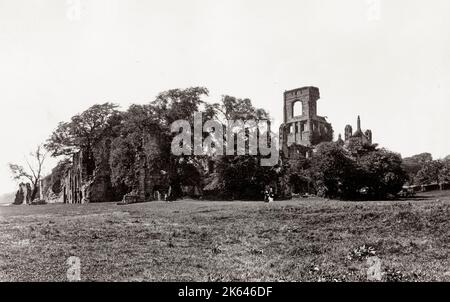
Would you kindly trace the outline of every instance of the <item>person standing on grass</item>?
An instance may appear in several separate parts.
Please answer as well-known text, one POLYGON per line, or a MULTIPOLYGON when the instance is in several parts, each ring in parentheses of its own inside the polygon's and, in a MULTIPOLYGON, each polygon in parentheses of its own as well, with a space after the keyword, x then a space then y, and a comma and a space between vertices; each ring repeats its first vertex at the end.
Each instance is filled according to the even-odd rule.
POLYGON ((274 200, 275 195, 274 191, 272 187, 270 187, 268 194, 268 202, 273 202, 274 200))

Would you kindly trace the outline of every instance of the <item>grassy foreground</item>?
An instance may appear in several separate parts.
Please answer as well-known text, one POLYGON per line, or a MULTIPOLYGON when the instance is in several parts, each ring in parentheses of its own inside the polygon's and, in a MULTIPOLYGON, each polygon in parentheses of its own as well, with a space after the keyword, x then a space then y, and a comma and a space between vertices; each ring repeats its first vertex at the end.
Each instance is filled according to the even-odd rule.
POLYGON ((367 258, 373 256, 380 257, 384 281, 450 281, 450 193, 434 192, 411 201, 390 201, 358 203, 308 199, 277 202, 269 205, 261 202, 217 202, 184 200, 171 203, 156 202, 122 206, 113 203, 78 205, 57 205, 0 207, 0 281, 66 281, 67 259, 71 256, 79 257, 81 264, 81 281, 365 281, 369 265, 367 258))

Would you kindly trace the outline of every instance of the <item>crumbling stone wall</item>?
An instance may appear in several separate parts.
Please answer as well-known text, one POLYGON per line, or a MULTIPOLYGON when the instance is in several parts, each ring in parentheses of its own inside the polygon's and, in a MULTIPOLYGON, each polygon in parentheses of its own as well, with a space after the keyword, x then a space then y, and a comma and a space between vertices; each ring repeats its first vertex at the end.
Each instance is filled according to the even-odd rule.
POLYGON ((111 180, 111 171, 109 163, 111 147, 111 140, 105 139, 96 149, 93 153, 87 156, 85 152, 81 151, 73 155, 72 164, 64 176, 62 183, 62 198, 64 203, 82 203, 116 201, 121 200, 125 193, 118 189, 113 187, 111 180))
POLYGON ((14 202, 15 205, 24 205, 29 204, 32 202, 31 198, 32 192, 31 185, 28 183, 20 183, 19 185, 19 189, 16 194, 14 202))
POLYGON ((109 201, 109 194, 111 191, 111 184, 109 176, 109 166, 105 167, 104 161, 108 161, 102 157, 99 164, 92 172, 90 160, 86 158, 84 152, 81 151, 73 155, 72 165, 65 175, 62 186, 63 186, 62 194, 64 203, 79 203, 100 202, 109 201))
POLYGON ((89 182, 85 183, 86 198, 88 202, 96 202, 115 201, 121 199, 123 194, 120 192, 116 192, 115 188, 113 188, 110 177, 111 173, 109 161, 111 152, 111 140, 107 139, 102 143, 101 147, 96 149, 95 156, 95 168, 89 182))
POLYGON ((56 192, 54 190, 54 185, 52 179, 52 174, 51 174, 46 177, 40 180, 39 185, 39 199, 40 201, 44 201, 47 203, 61 203, 65 200, 63 200, 63 195, 60 191, 56 192))
MULTIPOLYGON (((176 172, 175 164, 171 167, 169 157, 169 150, 164 150, 166 137, 156 125, 155 128, 147 131, 142 140, 142 146, 135 152, 134 169, 136 184, 130 188, 120 188, 112 186, 110 161, 111 151, 111 141, 107 138, 101 146, 97 146, 92 157, 96 159, 93 169, 89 165, 93 162, 81 151, 73 155, 72 164, 65 174, 62 181, 62 198, 64 203, 81 203, 115 201, 121 200, 125 203, 132 202, 141 202, 164 199, 185 194, 191 196, 201 196, 203 184, 184 186, 178 184, 174 176, 176 172)), ((205 160, 205 165, 209 164, 205 160)))
POLYGON ((82 188, 83 184, 87 181, 86 169, 86 165, 84 159, 83 152, 81 151, 73 155, 72 160, 72 166, 67 172, 64 178, 63 189, 64 203, 71 203, 69 204, 77 203, 81 203, 86 202, 86 199, 83 200, 82 188))
POLYGON ((162 157, 162 137, 156 128, 145 136, 144 135, 143 143, 143 147, 141 152, 137 154, 137 159, 139 167, 138 172, 138 187, 133 189, 138 192, 137 193, 141 201, 162 200, 171 193, 170 178, 170 167, 163 165, 162 157))

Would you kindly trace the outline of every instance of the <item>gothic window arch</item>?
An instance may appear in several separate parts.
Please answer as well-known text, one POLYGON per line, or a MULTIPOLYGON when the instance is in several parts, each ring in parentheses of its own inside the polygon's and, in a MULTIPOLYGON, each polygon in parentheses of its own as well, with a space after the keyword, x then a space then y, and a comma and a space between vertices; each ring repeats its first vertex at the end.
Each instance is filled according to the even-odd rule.
POLYGON ((292 116, 294 117, 298 116, 302 116, 303 114, 303 101, 302 103, 299 99, 292 104, 292 116))

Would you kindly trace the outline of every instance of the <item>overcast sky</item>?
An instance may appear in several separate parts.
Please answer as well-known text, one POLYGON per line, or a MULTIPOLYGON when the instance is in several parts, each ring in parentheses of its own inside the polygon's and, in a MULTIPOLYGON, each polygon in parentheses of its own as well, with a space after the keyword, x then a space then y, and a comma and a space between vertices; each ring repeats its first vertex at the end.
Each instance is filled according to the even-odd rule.
POLYGON ((206 86, 211 92, 210 101, 219 101, 222 94, 251 98, 256 106, 266 108, 279 124, 282 117, 283 91, 304 86, 319 86, 322 97, 318 105, 318 114, 326 116, 333 125, 336 137, 349 122, 355 127, 357 114, 361 115, 363 129, 372 128, 375 142, 404 156, 429 151, 437 158, 450 154, 448 135, 450 127, 450 1, 446 0, 348 0, 238 1, 192 0, 164 1, 98 0, 0 0, 0 171, 0 193, 16 190, 7 167, 8 162, 23 162, 24 155, 46 139, 57 124, 96 103, 109 101, 119 103, 125 108, 131 103, 145 103, 152 100, 161 91, 192 86, 206 86))

